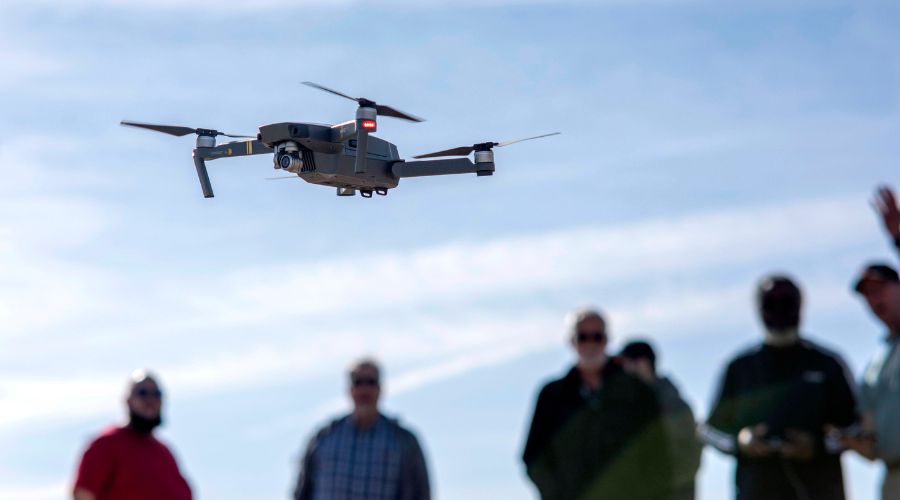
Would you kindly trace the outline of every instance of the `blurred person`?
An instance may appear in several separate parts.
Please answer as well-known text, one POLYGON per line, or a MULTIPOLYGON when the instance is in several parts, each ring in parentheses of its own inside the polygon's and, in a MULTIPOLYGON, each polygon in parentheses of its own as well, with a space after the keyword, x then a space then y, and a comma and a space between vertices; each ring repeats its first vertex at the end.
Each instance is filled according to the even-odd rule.
POLYGON ((842 443, 870 460, 880 459, 885 465, 885 473, 882 485, 882 499, 887 500, 900 500, 900 347, 900 279, 896 270, 887 264, 873 263, 865 267, 853 289, 865 298, 869 308, 888 330, 884 346, 869 363, 865 370, 861 384, 861 394, 862 426, 859 432, 843 436, 842 443))
POLYGON ((608 358, 606 350, 609 339, 605 319, 597 310, 585 309, 576 312, 569 319, 571 345, 577 354, 576 364, 561 378, 547 383, 539 392, 523 455, 527 473, 544 500, 632 500, 663 500, 668 497, 671 473, 666 438, 659 420, 660 408, 653 390, 646 384, 625 372, 620 364, 608 358))
POLYGON ((763 343, 740 354, 728 364, 706 425, 701 428, 701 435, 707 443, 736 458, 736 497, 741 500, 843 500, 845 496, 839 450, 826 445, 825 426, 848 427, 856 422, 855 399, 852 383, 841 358, 802 337, 800 333, 802 297, 798 286, 789 277, 774 275, 763 279, 757 287, 757 306, 765 329, 763 343))
POLYGON ((111 427, 91 442, 81 458, 73 490, 73 500, 191 500, 192 494, 189 485, 181 473, 174 457, 167 446, 154 437, 153 432, 162 422, 162 405, 163 395, 157 377, 144 371, 135 371, 129 381, 125 403, 128 410, 128 421, 126 425, 111 427))
POLYGON ((353 364, 349 372, 349 391, 353 404, 353 413, 335 419, 319 430, 309 442, 302 460, 299 476, 293 496, 296 500, 430 500, 430 489, 426 463, 418 441, 414 434, 380 412, 378 406, 381 390, 381 371, 375 360, 363 359, 353 364))
POLYGON ((669 377, 661 376, 657 373, 657 358, 655 350, 647 341, 633 341, 626 344, 619 355, 625 371, 639 378, 653 388, 661 409, 664 429, 669 440, 669 452, 672 465, 672 475, 671 500, 693 500, 695 496, 695 476, 700 466, 702 446, 696 436, 696 424, 692 410, 669 377))
MULTIPOLYGON (((900 346, 900 282, 897 271, 886 263, 873 263, 866 266, 855 283, 854 290, 864 298, 870 310, 886 328, 885 345, 873 358, 865 369, 861 384, 861 397, 862 425, 858 432, 844 434, 842 443, 870 460, 878 459, 884 463, 885 469, 882 488, 882 500, 900 500, 900 346)), ((890 188, 883 186, 878 189, 874 204, 880 214, 886 230, 900 251, 900 210, 893 192, 890 188)))

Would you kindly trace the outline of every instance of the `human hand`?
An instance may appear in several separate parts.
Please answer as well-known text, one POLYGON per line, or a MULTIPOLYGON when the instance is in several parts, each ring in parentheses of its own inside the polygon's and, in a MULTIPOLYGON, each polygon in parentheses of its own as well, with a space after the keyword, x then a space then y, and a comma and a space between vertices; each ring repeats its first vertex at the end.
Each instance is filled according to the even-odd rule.
POLYGON ((851 427, 851 431, 843 430, 828 424, 825 428, 826 435, 837 441, 842 449, 849 449, 870 460, 875 460, 877 457, 875 449, 875 442, 874 435, 864 427, 851 427))
POLYGON ((814 457, 816 449, 814 436, 808 432, 790 429, 785 432, 786 438, 785 444, 782 448, 782 454, 785 458, 802 461, 808 461, 814 457))
POLYGON ((769 431, 766 425, 762 423, 754 426, 744 427, 738 434, 738 447, 741 454, 753 458, 762 458, 767 457, 773 454, 775 449, 766 442, 765 437, 769 431))
POLYGON ((877 188, 875 196, 872 201, 872 205, 882 218, 882 222, 885 228, 894 239, 900 237, 900 208, 897 203, 896 197, 892 189, 886 185, 882 185, 877 188))

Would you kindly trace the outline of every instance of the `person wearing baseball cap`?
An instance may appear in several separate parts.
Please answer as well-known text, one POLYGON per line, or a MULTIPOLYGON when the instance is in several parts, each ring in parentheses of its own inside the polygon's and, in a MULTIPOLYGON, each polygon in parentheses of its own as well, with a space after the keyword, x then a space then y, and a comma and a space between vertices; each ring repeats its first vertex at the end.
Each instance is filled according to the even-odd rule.
POLYGON ((900 500, 900 277, 895 269, 888 264, 877 262, 865 266, 853 286, 853 290, 863 297, 870 310, 887 329, 884 345, 866 367, 861 383, 860 403, 862 412, 863 431, 860 435, 844 438, 843 443, 870 460, 882 460, 886 469, 882 485, 882 500, 900 500))

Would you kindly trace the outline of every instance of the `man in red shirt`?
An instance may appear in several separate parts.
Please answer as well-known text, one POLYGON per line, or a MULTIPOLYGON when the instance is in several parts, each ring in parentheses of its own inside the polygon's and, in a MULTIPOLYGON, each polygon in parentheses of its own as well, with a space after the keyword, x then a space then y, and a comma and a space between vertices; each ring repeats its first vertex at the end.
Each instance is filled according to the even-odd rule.
POLYGON ((73 490, 73 500, 191 500, 192 496, 189 485, 181 474, 174 457, 167 447, 153 436, 153 430, 161 424, 162 393, 154 376, 139 370, 131 377, 126 402, 129 413, 128 423, 124 426, 114 426, 107 429, 89 445, 80 462, 73 490))

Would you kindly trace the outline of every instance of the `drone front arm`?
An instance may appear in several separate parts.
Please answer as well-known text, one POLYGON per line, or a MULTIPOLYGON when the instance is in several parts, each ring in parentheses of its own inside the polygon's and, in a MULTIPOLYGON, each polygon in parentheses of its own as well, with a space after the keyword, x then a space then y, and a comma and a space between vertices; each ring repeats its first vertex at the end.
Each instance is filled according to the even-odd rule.
POLYGON ((484 162, 474 163, 467 158, 456 158, 454 159, 428 160, 421 161, 399 162, 392 164, 392 174, 397 178, 475 173, 480 176, 485 175, 491 175, 494 170, 494 162, 484 162))
POLYGON ((202 191, 205 198, 211 198, 214 196, 207 170, 205 163, 206 160, 213 160, 222 158, 272 153, 275 151, 258 140, 251 141, 236 141, 210 147, 197 147, 193 152, 193 157, 202 191))
POLYGON ((230 142, 211 147, 199 147, 195 149, 195 156, 199 153, 204 160, 212 160, 222 158, 263 154, 272 154, 274 150, 258 140, 251 140, 249 141, 238 141, 230 142))

